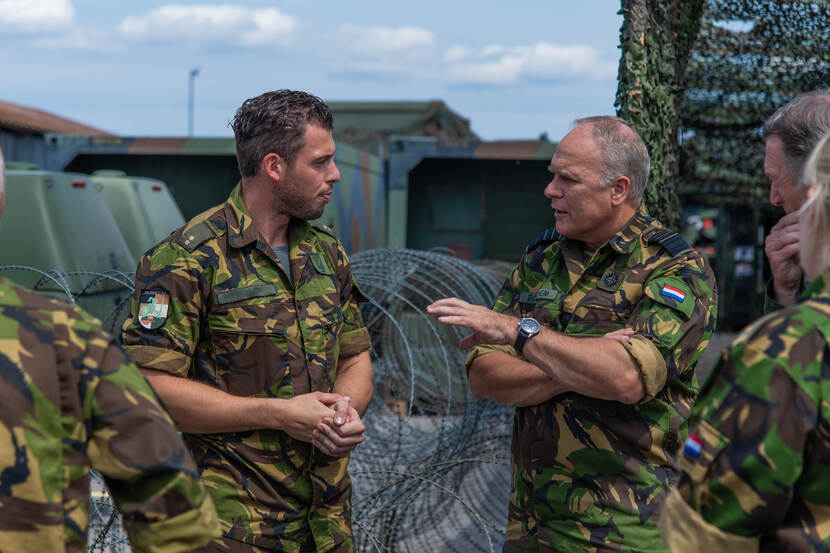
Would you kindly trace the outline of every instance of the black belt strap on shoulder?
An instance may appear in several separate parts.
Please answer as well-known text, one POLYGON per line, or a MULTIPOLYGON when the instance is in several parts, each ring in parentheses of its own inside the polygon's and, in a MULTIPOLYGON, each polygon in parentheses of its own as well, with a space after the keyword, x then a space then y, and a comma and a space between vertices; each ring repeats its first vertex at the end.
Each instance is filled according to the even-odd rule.
POLYGON ((558 241, 564 237, 553 227, 547 229, 542 233, 532 242, 526 247, 525 253, 529 252, 541 244, 549 242, 558 241))
POLYGON ((669 230, 660 230, 649 236, 648 241, 651 243, 659 243, 663 248, 667 250, 672 257, 692 249, 690 245, 677 233, 669 230))

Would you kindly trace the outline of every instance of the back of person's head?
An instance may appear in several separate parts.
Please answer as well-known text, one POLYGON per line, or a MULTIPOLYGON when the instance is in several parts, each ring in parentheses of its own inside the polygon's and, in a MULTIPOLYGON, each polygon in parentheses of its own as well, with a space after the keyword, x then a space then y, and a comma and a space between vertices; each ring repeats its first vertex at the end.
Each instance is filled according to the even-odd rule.
POLYGON ((802 242, 800 251, 802 260, 806 257, 815 268, 820 271, 830 266, 830 133, 826 133, 820 140, 811 153, 804 169, 804 177, 800 185, 810 189, 811 194, 802 207, 800 221, 802 242))
POLYGON ((804 166, 808 156, 822 136, 830 130, 830 88, 800 94, 778 109, 765 121, 763 129, 763 136, 765 140, 775 135, 783 144, 784 158, 785 167, 795 182, 800 182, 804 166))
POLYGON ((590 125, 595 139, 599 145, 603 155, 603 167, 601 174, 603 186, 610 186, 619 176, 627 176, 631 183, 631 190, 628 196, 632 203, 637 205, 641 203, 648 180, 650 168, 650 160, 647 148, 640 137, 630 124, 621 118, 612 116, 593 116, 574 120, 575 126, 590 125))
POLYGON ((333 129, 333 118, 327 105, 319 98, 305 92, 282 89, 264 93, 256 97, 245 100, 236 113, 231 123, 235 137, 238 163, 240 172, 243 177, 251 177, 257 174, 262 159, 269 153, 277 153, 290 167, 304 144, 304 135, 307 126, 312 125, 328 130, 333 129))

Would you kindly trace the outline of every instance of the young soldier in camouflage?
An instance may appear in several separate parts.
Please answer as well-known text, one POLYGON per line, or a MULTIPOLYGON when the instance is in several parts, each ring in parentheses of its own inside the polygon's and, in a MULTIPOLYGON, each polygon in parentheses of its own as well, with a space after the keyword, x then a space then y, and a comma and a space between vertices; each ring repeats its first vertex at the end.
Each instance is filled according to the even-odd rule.
POLYGON ((555 213, 556 225, 531 244, 500 291, 491 310, 452 298, 437 301, 427 310, 441 322, 468 327, 475 332, 461 341, 461 348, 471 348, 467 361, 472 393, 516 407, 512 447, 512 486, 507 527, 506 552, 666 551, 656 527, 658 505, 675 477, 670 454, 686 436, 686 420, 695 394, 694 366, 715 327, 717 302, 713 272, 699 254, 641 210, 642 195, 648 176, 648 154, 641 140, 624 121, 609 116, 577 120, 577 125, 559 144, 548 168, 555 175, 544 191, 555 213))
POLYGON ((799 255, 804 273, 812 281, 796 305, 767 316, 747 327, 724 353, 706 383, 693 410, 690 435, 678 459, 684 476, 666 500, 659 527, 672 552, 757 551, 830 552, 830 351, 830 135, 826 135, 812 155, 806 169, 806 203, 799 211, 800 240, 799 255))
MULTIPOLYGON (((197 469, 171 421, 146 381, 91 316, 74 307, 23 289, 0 277, 0 552, 86 552, 89 517, 90 467, 102 473, 121 512, 134 552, 183 553, 205 544, 220 533, 214 507, 199 481, 197 469)), ((2 155, 0 151, 0 213, 4 202, 2 155)))
POLYGON ((133 316, 124 326, 125 348, 144 371, 182 429, 219 514, 225 536, 205 550, 214 552, 285 551, 353 552, 350 518, 350 483, 347 471, 348 453, 363 439, 362 415, 372 395, 372 368, 368 351, 370 341, 357 304, 364 299, 352 278, 345 250, 329 229, 307 222, 320 216, 340 175, 334 163, 335 146, 331 136, 332 117, 325 103, 307 93, 281 90, 244 101, 233 121, 242 180, 224 204, 200 214, 142 257, 137 272, 133 316))

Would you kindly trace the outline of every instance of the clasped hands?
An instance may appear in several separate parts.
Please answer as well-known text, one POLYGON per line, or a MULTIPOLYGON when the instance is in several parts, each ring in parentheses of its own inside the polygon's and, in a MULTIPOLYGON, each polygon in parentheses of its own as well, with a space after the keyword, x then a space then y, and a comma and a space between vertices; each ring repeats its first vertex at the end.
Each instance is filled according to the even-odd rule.
POLYGON ((351 406, 351 397, 335 393, 314 392, 297 396, 289 400, 291 413, 290 422, 285 430, 290 435, 296 439, 310 443, 326 455, 334 457, 342 457, 350 453, 363 439, 364 425, 357 410, 351 406))

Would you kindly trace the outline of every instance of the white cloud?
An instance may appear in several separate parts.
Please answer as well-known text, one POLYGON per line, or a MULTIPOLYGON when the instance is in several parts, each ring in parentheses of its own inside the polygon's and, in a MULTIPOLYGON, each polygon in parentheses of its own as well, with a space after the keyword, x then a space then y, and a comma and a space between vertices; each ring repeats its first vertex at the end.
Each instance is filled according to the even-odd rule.
POLYGON ((122 44, 115 40, 111 31, 76 28, 65 33, 38 38, 32 43, 37 47, 45 49, 71 50, 95 53, 99 53, 107 51, 119 51, 123 49, 122 44))
POLYGON ((550 81, 559 79, 581 77, 586 78, 606 78, 616 76, 617 64, 616 60, 602 60, 594 47, 583 45, 560 45, 540 42, 530 46, 519 46, 507 48, 497 45, 485 47, 475 58, 449 64, 446 76, 450 82, 459 84, 506 85, 528 80, 550 81))
POLYGON ((484 48, 481 53, 481 57, 495 56, 503 54, 506 50, 504 46, 500 45, 489 45, 484 48))
POLYGON ((373 58, 379 58, 392 54, 404 54, 411 57, 432 49, 435 42, 435 37, 431 31, 415 27, 401 27, 397 28, 385 27, 360 27, 347 25, 340 28, 340 35, 344 46, 349 50, 354 53, 373 58))
POLYGON ((474 53, 469 47, 455 45, 447 49, 443 57, 444 62, 449 63, 459 63, 470 57, 474 53))
POLYGON ((70 0, 0 0, 0 33, 7 34, 47 34, 68 29, 73 25, 75 16, 74 7, 70 0))
POLYGON ((360 27, 352 25, 344 25, 337 30, 336 39, 339 47, 333 53, 342 78, 359 81, 384 80, 398 81, 409 78, 424 78, 428 65, 424 63, 432 59, 436 39, 431 31, 415 27, 360 27))
POLYGON ((247 46, 259 46, 271 44, 289 44, 298 25, 297 19, 272 8, 257 10, 231 5, 188 5, 170 4, 156 9, 146 14, 127 16, 118 27, 123 36, 138 40, 155 40, 206 43, 214 42, 247 46))

